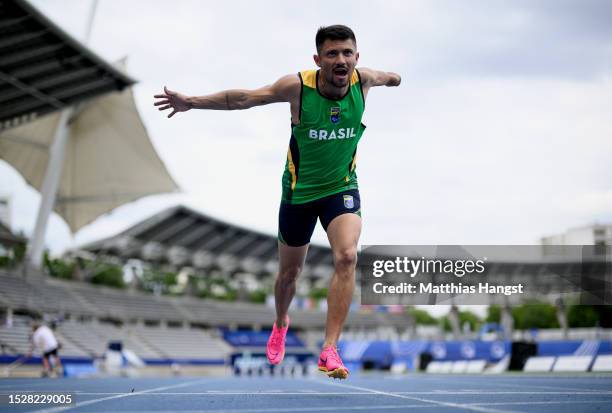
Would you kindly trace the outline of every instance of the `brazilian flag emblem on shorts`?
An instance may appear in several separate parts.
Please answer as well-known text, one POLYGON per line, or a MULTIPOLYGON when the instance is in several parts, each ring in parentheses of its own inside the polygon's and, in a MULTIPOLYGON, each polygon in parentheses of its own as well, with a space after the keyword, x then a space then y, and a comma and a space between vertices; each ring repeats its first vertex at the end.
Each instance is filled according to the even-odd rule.
POLYGON ((343 195, 343 199, 345 208, 350 209, 354 208, 354 200, 352 195, 343 195))
POLYGON ((331 107, 330 110, 330 120, 333 124, 337 124, 340 120, 340 112, 341 108, 339 107, 331 107))

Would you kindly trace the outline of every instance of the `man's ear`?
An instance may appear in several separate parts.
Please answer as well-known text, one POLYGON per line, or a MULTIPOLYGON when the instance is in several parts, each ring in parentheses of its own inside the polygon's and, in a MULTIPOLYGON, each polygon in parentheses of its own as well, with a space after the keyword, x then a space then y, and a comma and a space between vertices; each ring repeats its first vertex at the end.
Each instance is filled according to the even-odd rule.
POLYGON ((315 64, 319 67, 321 67, 319 55, 318 57, 318 54, 314 54, 313 57, 315 64))
POLYGON ((355 55, 355 62, 357 65, 357 63, 359 59, 359 53, 358 51, 355 55))

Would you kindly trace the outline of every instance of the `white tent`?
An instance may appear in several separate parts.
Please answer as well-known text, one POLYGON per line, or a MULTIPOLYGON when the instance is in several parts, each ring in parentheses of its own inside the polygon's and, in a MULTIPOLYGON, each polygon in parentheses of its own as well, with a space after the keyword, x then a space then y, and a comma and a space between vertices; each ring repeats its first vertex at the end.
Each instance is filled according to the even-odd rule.
MULTIPOLYGON (((131 88, 127 88, 121 92, 115 92, 92 100, 71 112, 67 127, 68 135, 54 210, 66 221, 73 233, 103 214, 123 204, 151 194, 174 191, 178 189, 152 145, 136 108, 131 88)), ((50 152, 63 112, 56 112, 24 125, 0 133, 0 156, 18 170, 30 185, 42 192, 50 152)))
MULTIPOLYGON (((120 93, 115 93, 96 99, 74 114, 69 123, 70 136, 66 149, 61 180, 54 210, 66 220, 73 233, 101 215, 123 204, 151 194, 174 191, 177 187, 153 147, 136 109, 130 87, 120 93)), ((46 171, 50 147, 62 113, 54 113, 28 124, 0 133, 0 156, 18 170, 28 183, 40 191, 46 171)))

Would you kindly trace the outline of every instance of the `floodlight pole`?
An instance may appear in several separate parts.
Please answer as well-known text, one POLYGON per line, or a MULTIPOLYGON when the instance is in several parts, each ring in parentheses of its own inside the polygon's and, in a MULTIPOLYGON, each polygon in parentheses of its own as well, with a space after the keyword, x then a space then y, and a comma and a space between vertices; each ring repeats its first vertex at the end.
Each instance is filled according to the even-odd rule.
POLYGON ((98 2, 98 0, 93 0, 93 2, 91 6, 90 11, 87 27, 86 26, 85 39, 84 44, 89 44, 90 40, 95 16, 98 2))
POLYGON ((42 265, 44 248, 44 241, 49 218, 56 199, 58 189, 62 174, 63 164, 67 142, 70 137, 70 130, 68 126, 73 110, 72 106, 62 110, 49 153, 49 159, 44 180, 41 190, 41 202, 39 209, 34 232, 32 236, 28 253, 28 262, 36 269, 41 269, 42 265))

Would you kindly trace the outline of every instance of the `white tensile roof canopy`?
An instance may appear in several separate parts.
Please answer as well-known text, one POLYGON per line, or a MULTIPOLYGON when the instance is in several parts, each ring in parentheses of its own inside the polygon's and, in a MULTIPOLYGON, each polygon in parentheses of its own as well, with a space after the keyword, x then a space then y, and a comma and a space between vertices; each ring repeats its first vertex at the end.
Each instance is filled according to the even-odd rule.
POLYGON ((107 63, 82 44, 72 38, 24 0, 0 0, 0 157, 19 171, 29 184, 41 192, 43 201, 38 219, 33 239, 37 238, 37 232, 43 233, 51 206, 66 221, 73 232, 105 213, 123 204, 151 194, 174 191, 178 189, 152 145, 136 108, 130 86, 136 83, 119 68, 107 63))
MULTIPOLYGON (((70 139, 67 145, 54 210, 66 221, 73 233, 103 214, 123 204, 151 194, 175 191, 177 187, 153 147, 136 109, 130 88, 89 101, 77 110, 69 122, 70 139)), ((61 115, 57 113, 52 113, 34 121, 0 133, 0 156, 18 170, 30 185, 41 191, 47 167, 49 152, 61 115)))

